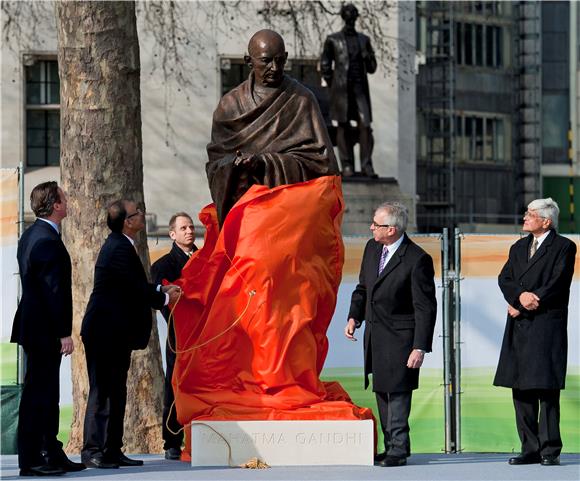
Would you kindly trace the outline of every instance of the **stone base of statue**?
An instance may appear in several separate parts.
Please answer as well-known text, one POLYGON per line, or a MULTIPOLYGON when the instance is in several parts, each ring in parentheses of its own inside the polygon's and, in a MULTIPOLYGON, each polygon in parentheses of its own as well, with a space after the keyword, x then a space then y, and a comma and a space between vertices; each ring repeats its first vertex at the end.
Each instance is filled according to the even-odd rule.
POLYGON ((399 201, 409 209, 409 224, 407 230, 412 232, 416 227, 415 216, 415 199, 401 191, 397 181, 393 178, 370 178, 359 176, 343 178, 342 188, 345 207, 342 224, 342 235, 358 235, 369 236, 369 229, 376 207, 380 204, 387 201, 399 201))
POLYGON ((305 420, 283 421, 209 421, 193 422, 191 428, 191 466, 239 466, 255 458, 271 466, 312 465, 373 465, 373 420, 345 420, 316 421, 305 420))

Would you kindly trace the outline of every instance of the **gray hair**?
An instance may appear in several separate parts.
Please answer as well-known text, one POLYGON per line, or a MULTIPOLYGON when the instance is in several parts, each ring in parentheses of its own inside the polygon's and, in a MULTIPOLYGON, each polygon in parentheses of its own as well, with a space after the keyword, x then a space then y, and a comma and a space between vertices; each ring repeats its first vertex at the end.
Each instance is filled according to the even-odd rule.
POLYGON ((528 210, 532 210, 536 212, 538 216, 542 218, 551 220, 551 226, 556 230, 558 226, 558 219, 560 210, 557 203, 551 198, 546 198, 544 199, 536 199, 528 204, 528 210))
POLYGON ((397 202, 385 202, 378 206, 375 212, 377 214, 380 210, 386 214, 385 221, 387 224, 396 227, 397 231, 403 234, 406 230, 408 222, 408 210, 406 206, 401 203, 397 202))

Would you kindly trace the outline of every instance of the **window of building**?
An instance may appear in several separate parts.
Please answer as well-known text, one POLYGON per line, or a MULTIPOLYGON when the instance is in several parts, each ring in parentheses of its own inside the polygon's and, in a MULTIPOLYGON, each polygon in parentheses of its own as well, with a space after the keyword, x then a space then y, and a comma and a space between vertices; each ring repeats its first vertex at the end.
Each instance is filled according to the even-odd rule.
MULTIPOLYGON (((285 69, 289 75, 314 91, 321 89, 321 75, 317 68, 317 60, 309 59, 288 59, 285 69)), ((248 78, 250 70, 242 58, 221 58, 221 96, 240 84, 248 78)))
MULTIPOLYGON (((544 148, 558 148, 567 150, 568 142, 567 138, 568 130, 569 108, 569 101, 566 94, 560 94, 544 93, 542 100, 542 144, 544 148)), ((566 163, 567 159, 564 157, 561 161, 566 163)))
POLYGON ((456 158, 462 162, 471 162, 504 163, 512 157, 507 149, 505 127, 505 123, 503 118, 489 116, 467 115, 457 115, 454 120, 455 124, 455 146, 456 158))
MULTIPOLYGON (((328 89, 322 86, 322 78, 318 68, 318 59, 289 59, 285 67, 286 73, 310 89, 318 100, 321 112, 326 121, 327 126, 331 127, 329 112, 329 107, 328 89)), ((242 58, 232 58, 222 57, 220 61, 221 81, 221 94, 222 96, 240 84, 248 78, 250 70, 242 58)))
POLYGON ((58 73, 58 65, 56 60, 36 60, 33 64, 25 66, 26 84, 26 165, 30 167, 58 166, 60 158, 60 85, 58 73))
POLYGON ((464 130, 457 131, 457 155, 458 159, 468 162, 478 162, 503 163, 509 157, 506 151, 504 124, 504 119, 492 117, 468 116, 460 117, 459 123, 465 125, 464 130))
POLYGON ((474 24, 461 22, 456 23, 456 56, 457 64, 468 66, 478 66, 492 68, 502 68, 504 63, 502 54, 503 46, 503 27, 499 26, 474 24))
POLYGON ((506 9, 506 2, 496 1, 463 1, 459 2, 455 2, 454 7, 457 11, 474 15, 495 16, 504 14, 506 9))

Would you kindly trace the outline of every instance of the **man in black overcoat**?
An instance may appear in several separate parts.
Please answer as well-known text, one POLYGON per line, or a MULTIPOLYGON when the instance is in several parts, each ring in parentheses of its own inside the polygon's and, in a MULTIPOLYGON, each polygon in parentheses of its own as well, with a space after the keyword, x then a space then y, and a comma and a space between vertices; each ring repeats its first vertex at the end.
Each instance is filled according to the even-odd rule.
POLYGON ((520 455, 509 459, 509 464, 515 465, 539 463, 543 465, 558 465, 562 444, 559 427, 560 413, 559 399, 560 389, 564 389, 567 363, 567 322, 570 291, 577 247, 574 242, 556 233, 559 209, 555 201, 549 198, 532 200, 524 217, 523 231, 530 234, 515 243, 510 249, 508 260, 499 275, 499 286, 508 305, 508 316, 494 385, 512 388, 517 430, 522 444, 520 455))
POLYGON ((121 200, 112 203, 108 208, 107 223, 111 231, 100 251, 96 262, 93 288, 82 323, 81 334, 85 350, 89 382, 89 392, 84 423, 84 434, 81 458, 85 466, 97 468, 117 468, 121 466, 140 466, 144 461, 129 459, 122 452, 123 424, 127 392, 126 384, 132 350, 146 349, 149 340, 152 324, 152 308, 158 309, 177 300, 178 290, 176 286, 161 286, 149 283, 144 269, 134 245, 137 234, 145 228, 145 216, 133 200, 121 200))
MULTIPOLYGON (((180 212, 173 215, 169 222, 169 236, 174 241, 170 252, 158 259, 151 267, 152 278, 154 283, 161 284, 163 280, 172 282, 181 277, 181 271, 191 256, 197 249, 195 245, 195 231, 193 222, 190 216, 184 212, 180 212)), ((178 423, 174 403, 174 394, 172 384, 172 377, 176 359, 175 348, 175 336, 173 325, 169 325, 170 309, 164 307, 161 311, 168 325, 166 348, 166 368, 164 390, 164 400, 162 424, 162 434, 164 442, 165 458, 171 460, 179 460, 181 455, 181 448, 183 440, 182 426, 178 423)))
POLYGON ((359 282, 352 295, 348 322, 345 328, 346 337, 353 340, 354 331, 365 321, 364 344, 365 374, 365 390, 368 386, 368 375, 372 374, 373 390, 376 395, 381 425, 384 434, 385 452, 376 456, 376 460, 383 466, 400 466, 406 464, 406 458, 410 456, 409 417, 411 406, 412 391, 418 388, 419 369, 422 365, 425 353, 431 351, 437 309, 432 258, 421 248, 409 239, 405 232, 408 220, 407 208, 398 203, 384 203, 376 210, 371 227, 373 237, 366 245, 362 261, 359 282))
POLYGON ((67 197, 55 181, 38 184, 31 192, 31 207, 38 220, 23 233, 18 245, 17 256, 22 287, 22 294, 14 320, 11 341, 21 345, 26 355, 26 370, 19 411, 18 434, 18 457, 21 476, 53 476, 84 469, 84 465, 68 460, 57 437, 59 429, 59 374, 62 355, 70 355, 74 349, 72 337, 72 312, 71 261, 66 248, 61 239, 61 222, 67 215, 67 197))
POLYGON ((372 163, 372 153, 374 142, 371 129, 372 113, 367 75, 375 72, 377 68, 376 58, 369 37, 355 30, 355 24, 359 14, 357 8, 352 4, 346 4, 341 9, 340 14, 346 25, 341 31, 331 34, 326 38, 321 57, 321 73, 330 88, 330 119, 338 123, 337 134, 337 143, 343 176, 348 177, 353 175, 354 167, 353 146, 356 142, 351 138, 349 120, 357 121, 360 151, 361 171, 365 176, 376 177, 372 163))

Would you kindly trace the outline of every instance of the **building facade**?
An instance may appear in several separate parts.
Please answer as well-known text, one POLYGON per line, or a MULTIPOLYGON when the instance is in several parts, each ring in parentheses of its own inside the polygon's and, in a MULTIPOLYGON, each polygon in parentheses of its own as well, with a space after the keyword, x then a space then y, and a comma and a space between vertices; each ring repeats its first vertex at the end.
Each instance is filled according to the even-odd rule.
POLYGON ((565 232, 578 232, 578 220, 571 219, 575 201, 570 189, 579 176, 577 107, 578 103, 578 12, 576 2, 434 2, 417 2, 417 43, 423 62, 419 69, 417 85, 417 159, 418 227, 424 231, 438 230, 441 226, 460 227, 465 231, 494 231, 509 230, 520 224, 520 216, 533 198, 552 196, 560 203, 561 211, 560 227, 565 232))
MULTIPOLYGON (((247 71, 242 61, 248 40, 255 31, 266 27, 263 2, 249 1, 235 3, 238 9, 235 16, 226 18, 214 9, 223 2, 193 2, 178 2, 181 57, 172 59, 178 63, 168 69, 161 65, 167 53, 154 24, 154 12, 147 11, 144 3, 138 3, 138 24, 141 55, 141 86, 144 187, 149 232, 164 232, 171 213, 184 210, 195 216, 211 200, 205 172, 206 146, 210 138, 212 114, 222 94, 246 78, 247 71)), ((19 31, 1 45, 2 65, 0 98, 2 103, 1 162, 3 167, 23 166, 26 200, 34 184, 51 179, 60 180, 60 99, 57 58, 57 39, 52 5, 48 2, 30 2, 37 4, 35 13, 28 7, 20 7, 19 31)), ((394 4, 381 26, 384 37, 389 39, 391 60, 380 63, 378 71, 369 78, 374 117, 373 127, 375 136, 374 165, 379 176, 396 178, 402 193, 410 199, 415 198, 415 76, 413 70, 415 50, 414 5, 394 4)), ((281 11, 274 27, 284 36, 289 54, 288 72, 314 91, 324 108, 326 89, 322 86, 318 63, 322 47, 321 42, 300 43, 291 22, 281 11)), ((328 34, 341 29, 340 2, 327 2, 331 9, 323 20, 328 34)), ((305 22, 304 38, 314 39, 311 22, 305 22)), ((359 2, 364 16, 366 2, 359 2)), ((30 217, 29 206, 25 200, 24 207, 30 217)))

